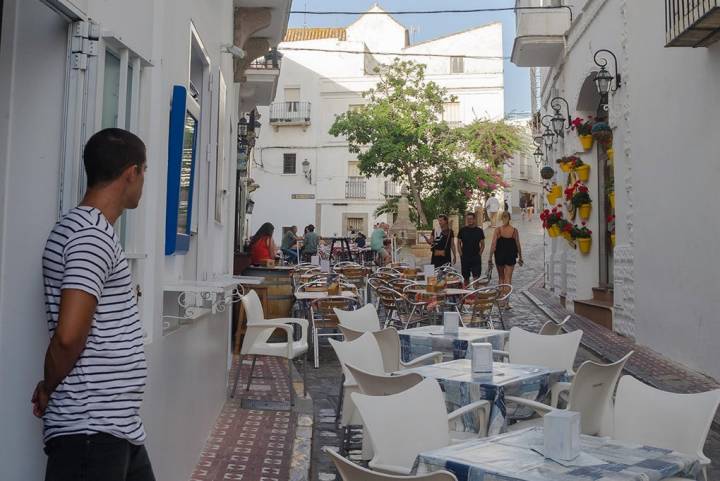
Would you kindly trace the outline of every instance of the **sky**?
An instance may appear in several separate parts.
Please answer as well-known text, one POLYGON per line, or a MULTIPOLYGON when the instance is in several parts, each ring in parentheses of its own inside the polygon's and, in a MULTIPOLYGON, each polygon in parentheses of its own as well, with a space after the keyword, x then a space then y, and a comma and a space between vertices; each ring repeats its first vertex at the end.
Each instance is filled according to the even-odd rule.
MULTIPOLYGON (((439 37, 497 21, 501 21, 503 25, 503 47, 506 58, 511 55, 515 33, 515 16, 513 12, 489 12, 454 14, 396 15, 395 19, 411 30, 411 44, 439 37)), ((492 8, 514 7, 516 0, 444 0, 440 3, 436 0, 379 0, 379 6, 388 11, 492 8)), ((512 112, 529 112, 530 106, 529 69, 517 67, 508 60, 504 60, 505 111, 506 115, 512 112)), ((366 11, 376 2, 372 0, 292 0, 292 11, 366 11)), ((350 24, 358 17, 353 15, 313 15, 291 14, 289 27, 342 27, 350 24)))

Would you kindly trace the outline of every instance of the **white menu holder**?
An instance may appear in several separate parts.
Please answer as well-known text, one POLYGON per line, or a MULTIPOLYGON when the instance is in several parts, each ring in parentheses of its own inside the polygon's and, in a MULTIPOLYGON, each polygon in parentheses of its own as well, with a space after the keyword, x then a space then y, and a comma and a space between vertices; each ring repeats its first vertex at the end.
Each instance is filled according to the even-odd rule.
POLYGON ((479 343, 471 343, 471 371, 474 378, 478 377, 483 378, 492 378, 493 370, 493 347, 491 343, 479 343))
POLYGON ((311 256, 311 264, 317 266, 321 265, 320 264, 320 260, 318 255, 315 255, 311 256))
POLYGON ((426 279, 427 278, 433 276, 435 273, 435 269, 433 265, 424 265, 423 268, 423 273, 426 279))
POLYGON ((320 263, 320 271, 323 273, 329 273, 330 271, 330 261, 328 260, 321 260, 320 263))
POLYGON ((456 312, 443 312, 443 319, 444 329, 443 331, 445 335, 459 335, 460 314, 456 312))
POLYGON ((577 457, 580 453, 580 413, 572 411, 562 410, 554 410, 543 416, 544 428, 544 457, 564 461, 570 461, 577 457))

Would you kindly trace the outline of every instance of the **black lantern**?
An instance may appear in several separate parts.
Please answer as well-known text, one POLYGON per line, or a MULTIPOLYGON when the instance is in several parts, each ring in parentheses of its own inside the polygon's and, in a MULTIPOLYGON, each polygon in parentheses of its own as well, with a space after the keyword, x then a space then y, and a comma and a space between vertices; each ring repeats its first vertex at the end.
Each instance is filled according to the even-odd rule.
POLYGON ((595 75, 594 80, 598 93, 603 97, 607 96, 610 91, 615 91, 621 86, 621 76, 618 70, 617 58, 612 52, 606 49, 600 49, 594 55, 594 63, 599 66, 600 70, 595 75), (602 53, 609 54, 614 59, 615 73, 614 77, 606 68, 608 62, 607 58, 597 57, 602 53))
POLYGON ((247 136, 248 128, 248 122, 245 116, 243 116, 238 122, 238 138, 242 138, 247 136))
POLYGON ((544 142, 544 144, 546 148, 551 148, 554 144, 556 140, 556 137, 554 132, 548 127, 546 127, 545 130, 542 135, 544 142))
POLYGON ((550 105, 555 112, 551 118, 550 123, 555 134, 561 137, 564 136, 564 130, 570 130, 572 127, 568 101, 560 96, 551 99, 550 105), (564 117, 561 111, 562 107, 562 103, 564 103, 566 108, 567 117, 564 117), (567 127, 564 126, 567 122, 567 127))
POLYGON ((535 158, 535 162, 538 168, 539 168, 542 163, 544 155, 544 154, 539 146, 538 146, 533 154, 535 158))

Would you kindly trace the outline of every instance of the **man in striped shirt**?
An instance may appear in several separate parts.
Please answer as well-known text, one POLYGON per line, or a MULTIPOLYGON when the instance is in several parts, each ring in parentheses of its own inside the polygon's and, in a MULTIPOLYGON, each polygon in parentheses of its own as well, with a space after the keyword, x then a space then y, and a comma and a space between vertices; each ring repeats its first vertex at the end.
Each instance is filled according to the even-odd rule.
POLYGON ((80 205, 72 210, 57 223, 50 234, 43 255, 43 271, 50 342, 45 358, 44 379, 39 382, 32 398, 34 415, 43 418, 45 448, 48 458, 46 481, 150 481, 155 479, 144 444, 145 432, 139 414, 147 371, 144 351, 143 332, 128 263, 113 226, 124 210, 137 208, 142 192, 146 162, 145 144, 136 136, 121 129, 105 129, 92 136, 85 147, 83 156, 88 182, 87 192, 80 205))

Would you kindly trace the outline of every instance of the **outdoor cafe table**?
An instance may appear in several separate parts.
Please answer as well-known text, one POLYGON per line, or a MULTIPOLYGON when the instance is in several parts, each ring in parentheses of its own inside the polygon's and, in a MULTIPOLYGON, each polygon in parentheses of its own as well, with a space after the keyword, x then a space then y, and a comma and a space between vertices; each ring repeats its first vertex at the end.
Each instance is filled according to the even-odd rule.
POLYGON ((617 441, 604 437, 581 436, 581 454, 572 461, 557 461, 543 457, 543 427, 533 427, 484 439, 477 439, 435 450, 422 453, 417 457, 413 471, 418 475, 440 470, 452 471, 459 481, 656 481, 676 476, 694 480, 701 469, 696 458, 667 449, 657 448, 636 443, 617 441))
POLYGON ((467 358, 471 357, 470 342, 490 342, 495 350, 503 350, 509 331, 475 328, 460 327, 457 335, 444 335, 444 325, 433 325, 407 329, 399 331, 401 346, 401 355, 403 362, 407 362, 422 355, 432 352, 442 352, 445 361, 467 358))
MULTIPOLYGON (((321 299, 329 296, 328 291, 306 291, 302 292, 296 292, 295 296, 298 301, 305 301, 310 302, 314 300, 321 299)), ((356 297, 356 294, 352 291, 342 291, 339 295, 343 297, 356 297)))
MULTIPOLYGON (((508 416, 514 419, 525 418, 532 414, 531 410, 513 405, 509 409, 505 402, 505 396, 515 396, 541 402, 546 398, 553 384, 567 379, 565 371, 538 366, 494 362, 492 378, 476 378, 471 374, 471 359, 460 359, 452 361, 429 365, 403 370, 402 373, 415 372, 426 378, 434 378, 439 382, 445 394, 445 399, 449 412, 479 400, 488 400, 491 404, 488 426, 488 435, 499 434, 506 429, 508 416)), ((481 424, 477 410, 462 416, 462 426, 455 426, 455 430, 478 431, 481 424)))

